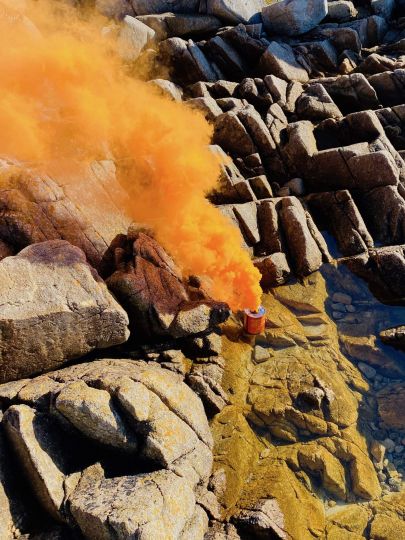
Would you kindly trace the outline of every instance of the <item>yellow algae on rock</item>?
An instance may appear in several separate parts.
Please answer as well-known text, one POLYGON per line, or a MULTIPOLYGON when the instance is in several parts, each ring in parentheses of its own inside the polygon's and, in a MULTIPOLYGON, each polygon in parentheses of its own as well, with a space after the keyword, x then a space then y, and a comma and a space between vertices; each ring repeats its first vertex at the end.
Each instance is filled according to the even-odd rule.
MULTIPOLYGON (((215 444, 215 470, 225 470, 226 485, 220 499, 225 516, 237 521, 240 511, 253 508, 260 500, 275 499, 283 513, 286 534, 294 540, 318 539, 337 540, 360 540, 368 537, 363 534, 373 516, 372 501, 380 496, 381 489, 369 451, 372 439, 361 427, 361 411, 368 403, 369 383, 353 363, 342 354, 336 325, 327 314, 328 291, 324 279, 319 272, 304 280, 276 290, 263 296, 262 302, 267 310, 268 322, 265 335, 257 338, 244 338, 236 319, 224 325, 223 348, 225 367, 223 384, 231 403, 211 421, 215 444), (347 506, 326 517, 324 500, 349 502, 357 498, 359 503, 347 506)), ((388 521, 389 516, 379 519, 388 521)))

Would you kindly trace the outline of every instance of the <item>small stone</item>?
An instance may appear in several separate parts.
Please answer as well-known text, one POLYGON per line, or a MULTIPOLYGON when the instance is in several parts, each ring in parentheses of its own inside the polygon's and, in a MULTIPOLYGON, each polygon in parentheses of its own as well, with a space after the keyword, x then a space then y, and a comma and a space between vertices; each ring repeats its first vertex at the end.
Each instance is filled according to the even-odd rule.
POLYGON ((305 195, 305 188, 303 179, 299 178, 294 178, 286 183, 283 187, 288 187, 292 195, 301 196, 305 195))
POLYGON ((333 507, 335 507, 337 503, 336 502, 335 500, 329 500, 328 502, 328 506, 332 508, 333 507))
POLYGON ((258 346, 255 347, 254 356, 254 360, 256 364, 264 362, 269 359, 272 355, 272 354, 268 348, 265 348, 258 345, 258 346))
POLYGON ((335 292, 332 297, 333 302, 340 303, 347 305, 351 304, 352 302, 352 298, 348 294, 337 292, 335 292))
POLYGON ((339 303, 332 303, 332 309, 336 311, 346 312, 346 308, 345 304, 339 303))
MULTIPOLYGON (((395 444, 393 440, 388 438, 386 438, 383 442, 383 444, 388 452, 390 452, 395 448, 395 444)), ((385 461, 387 460, 384 460, 384 464, 385 466, 385 461)), ((388 466, 388 461, 387 464, 388 466)))
POLYGON ((390 478, 388 482, 389 486, 393 489, 392 490, 397 492, 401 491, 402 482, 398 479, 390 478))
POLYGON ((359 362, 358 365, 359 370, 369 379, 373 379, 374 378, 376 374, 376 370, 374 368, 363 362, 359 362))
POLYGON ((402 454, 404 450, 404 446, 400 445, 396 445, 398 446, 395 446, 394 452, 397 454, 402 454))
POLYGON ((335 320, 338 320, 344 318, 344 314, 341 312, 337 311, 333 311, 332 316, 335 320))
POLYGON ((387 479, 387 475, 380 471, 377 474, 378 478, 381 483, 384 483, 387 479))
POLYGON ((385 446, 377 441, 374 440, 371 445, 370 451, 371 455, 375 458, 377 462, 381 462, 382 463, 384 459, 386 448, 385 446))
POLYGON ((373 460, 373 461, 376 471, 381 472, 382 472, 383 468, 383 464, 380 462, 375 461, 377 460, 373 460))
POLYGON ((356 307, 351 304, 345 306, 347 312, 352 313, 356 312, 356 307))

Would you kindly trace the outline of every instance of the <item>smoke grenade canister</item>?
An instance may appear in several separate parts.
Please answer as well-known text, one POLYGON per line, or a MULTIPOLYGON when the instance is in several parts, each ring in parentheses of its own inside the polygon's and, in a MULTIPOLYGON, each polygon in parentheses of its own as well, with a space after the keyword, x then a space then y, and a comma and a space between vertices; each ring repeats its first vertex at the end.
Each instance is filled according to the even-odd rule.
POLYGON ((260 306, 257 311, 250 310, 248 309, 244 310, 244 329, 247 334, 254 335, 258 335, 264 332, 265 328, 266 316, 266 311, 264 307, 260 306))

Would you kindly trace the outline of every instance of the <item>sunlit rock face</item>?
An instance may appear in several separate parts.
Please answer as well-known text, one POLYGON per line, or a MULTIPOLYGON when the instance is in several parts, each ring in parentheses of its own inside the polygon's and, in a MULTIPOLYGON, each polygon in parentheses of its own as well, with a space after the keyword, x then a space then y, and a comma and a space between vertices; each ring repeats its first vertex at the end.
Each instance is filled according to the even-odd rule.
POLYGON ((79 530, 86 538, 126 538, 140 536, 151 540, 157 538, 194 538, 202 540, 208 525, 207 513, 197 502, 201 499, 215 510, 216 498, 206 490, 213 461, 212 451, 213 440, 201 400, 183 381, 180 376, 156 365, 128 360, 112 359, 77 365, 30 380, 0 385, 1 404, 5 412, 2 418, 0 436, 0 502, 3 516, 0 531, 4 539, 13 538, 13 531, 28 532, 47 529, 61 522, 67 535, 71 529, 79 530), (17 476, 10 473, 14 458, 22 469, 17 476), (30 494, 31 501, 24 498, 24 489, 30 494))

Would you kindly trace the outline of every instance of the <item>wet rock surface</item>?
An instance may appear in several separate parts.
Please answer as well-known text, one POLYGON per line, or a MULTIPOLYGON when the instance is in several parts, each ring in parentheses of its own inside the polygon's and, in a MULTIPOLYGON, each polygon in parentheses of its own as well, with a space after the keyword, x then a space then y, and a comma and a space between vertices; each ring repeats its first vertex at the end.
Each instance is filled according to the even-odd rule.
MULTIPOLYGON (((252 350, 252 342, 241 343, 238 339, 238 327, 229 322, 225 332, 223 354, 226 364, 223 386, 230 396, 230 404, 215 417, 212 426, 215 442, 215 470, 226 475, 225 487, 218 495, 226 515, 247 517, 241 521, 246 525, 250 523, 247 534, 240 526, 241 538, 256 534, 256 523, 264 523, 264 515, 258 522, 256 503, 276 499, 285 520, 279 538, 335 537, 346 522, 356 532, 355 514, 365 513, 364 526, 359 537, 368 538, 367 527, 378 513, 373 504, 364 502, 378 500, 381 494, 389 500, 397 495, 387 495, 402 490, 403 460, 402 454, 403 424, 400 419, 401 408, 387 402, 400 394, 398 388, 394 389, 395 377, 383 377, 379 370, 345 357, 340 350, 338 334, 332 316, 333 310, 344 309, 346 315, 336 319, 340 337, 367 334, 384 322, 381 313, 349 322, 351 315, 373 300, 365 285, 346 272, 341 273, 332 267, 324 277, 317 273, 300 284, 278 287, 265 300, 270 325, 252 350), (395 426, 383 423, 385 410, 397 419, 395 426), (353 517, 343 520, 344 511, 334 514, 342 506, 353 510, 353 517), (356 300, 351 299, 356 288, 356 300)), ((400 521, 403 512, 400 501, 397 508, 393 502, 389 516, 376 518, 375 525, 400 521)), ((403 359, 392 352, 391 362, 400 366, 403 359)))

